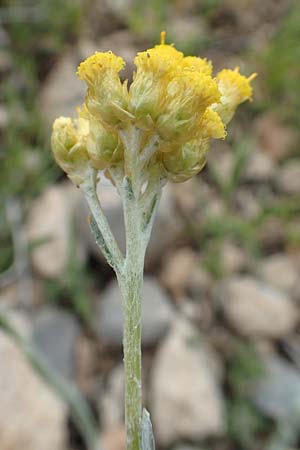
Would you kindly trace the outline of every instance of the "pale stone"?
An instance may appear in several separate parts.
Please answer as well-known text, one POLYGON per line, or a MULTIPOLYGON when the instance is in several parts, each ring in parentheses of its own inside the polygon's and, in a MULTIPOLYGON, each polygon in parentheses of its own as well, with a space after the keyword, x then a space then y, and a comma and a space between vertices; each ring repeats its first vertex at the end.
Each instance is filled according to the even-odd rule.
POLYGON ((193 327, 185 319, 180 319, 175 322, 170 332, 161 346, 155 358, 153 367, 150 399, 153 424, 157 440, 162 446, 167 446, 182 438, 197 440, 210 436, 221 436, 225 430, 223 403, 220 385, 220 372, 218 362, 215 355, 202 338, 197 333, 193 327))
POLYGON ((41 275, 49 278, 53 278, 63 276, 68 263, 70 245, 75 245, 75 254, 81 264, 85 260, 86 254, 84 246, 78 238, 75 242, 71 244, 72 222, 76 200, 78 196, 76 189, 69 181, 65 183, 48 187, 34 202, 29 213, 27 224, 28 239, 33 242, 41 242, 35 247, 31 253, 31 258, 34 269, 41 275))
POLYGON ((33 370, 20 350, 6 335, 0 332, 0 358, 2 362, 0 369, 0 388, 1 392, 0 413, 0 450, 65 450, 67 443, 67 411, 65 406, 44 383, 33 370))
POLYGON ((300 162, 297 160, 293 160, 288 162, 279 170, 278 175, 276 179, 278 188, 285 194, 295 195, 300 194, 300 162))
POLYGON ((172 293, 174 297, 179 298, 184 296, 189 284, 190 279, 193 272, 198 262, 198 255, 194 251, 187 247, 178 250, 166 258, 161 275, 161 281, 164 286, 172 293))
POLYGON ((274 177, 275 173, 275 166, 274 161, 265 154, 257 150, 250 153, 249 160, 248 160, 244 176, 244 178, 250 180, 260 182, 266 181, 270 181, 274 177))
POLYGON ((257 407, 266 415, 274 419, 286 420, 288 421, 300 415, 300 378, 299 371, 290 363, 279 357, 272 355, 264 358, 263 369, 263 375, 252 385, 251 394, 252 398, 257 407))
POLYGON ((295 292, 299 283, 300 275, 296 269, 294 264, 291 258, 284 254, 275 254, 263 260, 262 260, 258 270, 259 275, 263 278, 264 281, 270 284, 291 294, 295 292))
POLYGON ((220 296, 222 300, 222 305, 227 321, 241 334, 247 336, 260 337, 279 338, 284 336, 291 332, 295 327, 298 321, 299 316, 298 311, 295 305, 287 295, 283 292, 266 284, 261 282, 255 278, 248 276, 235 276, 224 281, 220 288, 220 296))

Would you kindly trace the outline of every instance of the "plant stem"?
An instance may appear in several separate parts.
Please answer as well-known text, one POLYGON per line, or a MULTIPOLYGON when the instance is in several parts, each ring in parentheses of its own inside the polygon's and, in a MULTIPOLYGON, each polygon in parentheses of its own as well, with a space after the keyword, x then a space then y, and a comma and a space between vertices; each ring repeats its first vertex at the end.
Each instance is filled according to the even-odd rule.
POLYGON ((140 200, 135 197, 130 180, 125 177, 124 184, 124 211, 126 234, 126 256, 124 270, 124 281, 120 283, 124 301, 123 305, 124 317, 124 335, 123 339, 124 357, 125 379, 125 412, 126 434, 126 442, 127 450, 140 450, 140 426, 142 410, 142 391, 141 368, 141 316, 144 256, 143 236, 141 232, 141 220, 138 202, 140 200))
POLYGON ((127 284, 124 294, 124 335, 123 339, 124 357, 125 379, 125 412, 126 434, 126 444, 127 450, 140 450, 140 425, 142 409, 142 392, 141 369, 141 299, 143 280, 143 272, 140 267, 135 269, 126 274, 127 284))
MULTIPOLYGON (((141 322, 143 277, 145 253, 150 236, 164 181, 154 173, 149 174, 146 190, 142 193, 143 179, 142 161, 138 158, 140 142, 140 132, 130 128, 122 133, 122 137, 125 149, 126 167, 126 172, 120 173, 116 168, 112 168, 110 174, 123 201, 123 205, 126 239, 126 254, 124 258, 111 231, 109 224, 103 212, 96 190, 96 179, 94 170, 81 186, 91 210, 90 227, 96 241, 111 267, 115 270, 123 299, 124 331, 123 342, 125 377, 125 406, 126 446, 127 450, 144 450, 142 442, 152 442, 153 436, 149 414, 145 412, 145 421, 142 417, 142 384, 141 361, 141 322), (143 432, 143 439, 141 435, 142 421, 143 419, 143 430, 149 430, 150 423, 151 432, 143 432)), ((156 146, 156 139, 150 144, 156 146)))

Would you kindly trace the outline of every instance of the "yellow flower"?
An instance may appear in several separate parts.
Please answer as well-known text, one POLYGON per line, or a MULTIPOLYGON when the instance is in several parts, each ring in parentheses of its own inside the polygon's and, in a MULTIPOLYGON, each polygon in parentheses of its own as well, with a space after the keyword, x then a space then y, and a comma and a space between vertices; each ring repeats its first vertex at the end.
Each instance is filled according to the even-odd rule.
POLYGON ((193 139, 172 151, 168 152, 162 154, 162 163, 165 170, 165 174, 168 179, 173 182, 183 182, 195 175, 205 166, 206 158, 205 158, 209 143, 208 139, 193 139))
POLYGON ((220 117, 218 113, 214 111, 209 108, 207 108, 204 113, 199 122, 199 134, 204 138, 225 139, 226 135, 226 131, 225 126, 220 117))
POLYGON ((128 96, 127 85, 120 82, 119 73, 123 68, 125 63, 122 58, 115 55, 111 51, 103 53, 97 52, 88 58, 79 65, 77 72, 79 79, 84 80, 88 86, 88 90, 85 102, 88 110, 108 125, 116 125, 120 120, 120 111, 127 110, 128 96))
POLYGON ((88 167, 103 170, 109 175, 110 168, 128 169, 128 159, 134 161, 133 155, 123 148, 123 143, 129 142, 135 136, 132 142, 136 144, 136 158, 144 159, 144 170, 154 171, 161 170, 161 176, 177 182, 189 178, 201 170, 205 163, 205 158, 211 139, 224 139, 226 135, 226 126, 232 118, 239 104, 252 98, 251 81, 255 78, 256 73, 247 78, 239 73, 239 67, 234 70, 224 69, 213 79, 212 72, 212 63, 204 58, 192 56, 185 56, 172 45, 165 44, 165 32, 161 32, 161 44, 137 54, 135 59, 136 71, 133 76, 133 81, 128 91, 126 80, 123 84, 118 76, 124 65, 124 60, 110 52, 97 52, 79 65, 77 73, 78 77, 86 82, 88 87, 87 94, 77 120, 73 121, 67 118, 59 118, 54 124, 52 139, 52 145, 56 160, 77 184, 81 183, 88 167))
POLYGON ((169 148, 165 148, 162 157, 162 162, 165 169, 167 178, 174 182, 181 182, 190 178, 200 172, 205 165, 206 161, 206 155, 211 139, 224 139, 226 135, 225 127, 219 115, 215 112, 208 108, 205 111, 198 124, 198 132, 196 138, 187 141, 181 145, 175 141, 173 143, 169 148))
POLYGON ((89 158, 86 147, 86 143, 89 132, 89 124, 87 120, 83 118, 73 119, 64 117, 60 117, 54 121, 51 139, 51 144, 54 157, 59 166, 67 173, 69 177, 76 185, 80 185, 85 179, 87 169, 90 167, 89 158))
POLYGON ((163 139, 168 140, 181 137, 182 134, 188 132, 193 133, 197 133, 199 120, 203 114, 206 108, 219 100, 220 94, 216 82, 209 76, 197 71, 186 70, 182 70, 178 67, 176 73, 168 84, 165 103, 165 109, 158 119, 157 126, 159 133, 163 139))
POLYGON ((243 103, 244 101, 252 99, 252 88, 250 82, 258 75, 254 73, 247 78, 239 73, 239 69, 237 66, 234 70, 224 69, 218 73, 216 79, 221 95, 220 103, 213 105, 213 109, 218 112, 225 124, 229 123, 233 116, 239 104, 243 103))
POLYGON ((173 45, 169 45, 165 44, 165 34, 163 31, 161 34, 161 44, 157 45, 153 48, 138 53, 134 61, 135 64, 138 70, 147 72, 151 72, 155 78, 158 78, 165 74, 174 68, 184 57, 183 53, 177 50, 173 45))
POLYGON ((79 79, 86 81, 90 88, 91 87, 96 88, 99 83, 101 84, 102 79, 109 73, 110 75, 114 74, 118 74, 124 67, 125 63, 123 59, 115 55, 111 51, 103 53, 101 52, 97 52, 89 57, 79 65, 77 72, 79 79))
POLYGON ((181 63, 181 68, 196 71, 202 73, 206 75, 211 76, 212 72, 212 63, 205 58, 201 58, 192 56, 187 56, 189 57, 184 57, 181 63))
POLYGON ((162 31, 161 38, 161 44, 157 45, 153 48, 138 53, 134 61, 137 68, 133 78, 133 82, 130 87, 130 112, 132 112, 140 123, 146 127, 154 121, 158 116, 164 104, 165 98, 164 92, 173 71, 183 58, 183 54, 174 48, 176 47, 164 44, 165 35, 162 31))

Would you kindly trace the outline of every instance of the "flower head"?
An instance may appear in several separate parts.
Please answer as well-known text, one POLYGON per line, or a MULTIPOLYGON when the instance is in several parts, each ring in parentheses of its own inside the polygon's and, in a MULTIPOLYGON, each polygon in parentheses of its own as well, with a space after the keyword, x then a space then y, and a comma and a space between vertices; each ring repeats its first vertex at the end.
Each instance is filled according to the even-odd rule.
POLYGON ((247 78, 239 73, 239 69, 237 66, 234 70, 224 69, 218 73, 216 79, 221 95, 220 102, 213 106, 213 109, 219 113, 225 124, 229 123, 239 105, 247 100, 252 100, 252 88, 250 82, 258 75, 254 73, 247 78))
POLYGON ((124 60, 110 52, 97 52, 93 55, 89 57, 79 65, 77 72, 79 79, 85 81, 88 86, 88 90, 85 102, 87 109, 99 119, 109 125, 114 125, 119 122, 118 111, 127 108, 128 98, 128 94, 126 85, 122 84, 119 77, 119 73, 123 68, 125 64, 124 60))
POLYGON ((81 184, 84 180, 86 172, 90 164, 90 159, 87 151, 86 144, 89 133, 89 122, 83 118, 73 119, 64 117, 60 117, 54 121, 51 142, 54 157, 59 166, 66 172, 71 180, 77 185, 81 184))
POLYGON ((86 168, 92 167, 109 175, 109 170, 116 167, 125 173, 130 173, 133 167, 144 167, 140 170, 159 170, 162 177, 175 181, 185 180, 201 170, 205 163, 205 157, 212 139, 224 139, 226 135, 226 126, 232 118, 239 104, 252 98, 251 82, 256 74, 246 77, 240 74, 239 68, 221 70, 214 78, 212 63, 205 58, 186 56, 172 45, 165 44, 165 33, 162 31, 160 44, 138 53, 135 59, 136 71, 133 76, 133 81, 128 89, 126 81, 122 83, 119 74, 125 64, 123 59, 110 52, 97 52, 78 65, 77 77, 87 83, 87 94, 78 119, 74 121, 67 118, 60 118, 54 123, 52 141, 52 146, 56 160, 77 184, 83 179, 86 168), (129 148, 133 141, 136 149, 129 148))

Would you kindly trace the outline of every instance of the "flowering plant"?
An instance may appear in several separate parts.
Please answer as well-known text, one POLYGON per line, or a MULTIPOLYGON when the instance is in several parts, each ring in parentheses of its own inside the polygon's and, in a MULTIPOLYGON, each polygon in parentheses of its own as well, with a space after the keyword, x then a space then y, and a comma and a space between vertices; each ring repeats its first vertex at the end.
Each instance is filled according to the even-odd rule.
POLYGON ((247 78, 241 75, 238 68, 232 70, 224 69, 213 78, 211 61, 193 56, 185 56, 172 45, 165 44, 165 33, 161 32, 161 44, 137 54, 135 61, 136 68, 131 85, 120 80, 119 73, 125 65, 123 59, 110 52, 103 53, 97 52, 79 65, 77 74, 88 86, 86 97, 76 119, 61 117, 54 121, 52 137, 52 149, 57 162, 75 184, 80 187, 91 209, 90 226, 97 242, 108 262, 115 271, 123 298, 124 324, 125 412, 127 439, 127 450, 146 450, 154 447, 150 418, 146 410, 142 410, 141 379, 141 300, 145 254, 162 188, 169 181, 182 182, 197 174, 204 166, 211 139, 225 139, 227 125, 232 118, 238 105, 252 97, 252 89, 250 83, 256 73, 247 78), (108 224, 96 191, 97 182, 102 177, 107 177, 116 188, 123 202, 126 237, 126 255, 122 254, 108 224))

